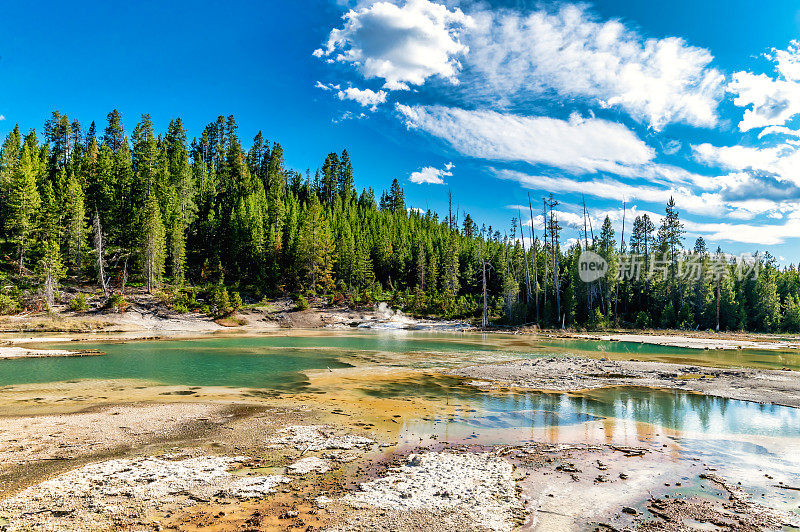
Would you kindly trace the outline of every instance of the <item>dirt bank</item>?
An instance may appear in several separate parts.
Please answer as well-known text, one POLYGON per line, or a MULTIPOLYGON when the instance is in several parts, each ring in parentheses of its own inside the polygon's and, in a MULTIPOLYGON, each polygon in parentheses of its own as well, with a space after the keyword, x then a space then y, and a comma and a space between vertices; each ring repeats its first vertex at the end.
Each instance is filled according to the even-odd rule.
MULTIPOLYGON (((738 332, 686 331, 681 330, 671 331, 636 330, 601 333, 588 333, 560 330, 549 330, 538 333, 546 337, 586 339, 591 340, 614 341, 641 343, 693 349, 763 349, 767 350, 790 349, 800 349, 800 338, 794 336, 760 333, 738 332)), ((520 332, 536 332, 521 328, 520 332)))
POLYGON ((52 313, 24 314, 0 317, 0 358, 19 358, 27 356, 66 356, 86 353, 37 349, 19 349, 19 345, 86 340, 92 341, 192 337, 214 334, 256 334, 292 329, 395 329, 451 331, 471 328, 467 323, 449 321, 416 319, 388 307, 385 303, 356 309, 341 305, 328 305, 318 302, 310 308, 299 310, 291 299, 282 299, 249 306, 225 317, 220 318, 198 313, 177 313, 146 293, 130 297, 130 304, 122 311, 98 308, 90 311, 77 313, 62 309, 52 313))
POLYGON ((715 368, 654 362, 622 361, 556 356, 510 362, 504 364, 471 366, 452 370, 449 374, 475 379, 477 384, 493 383, 531 389, 555 391, 576 391, 613 386, 639 386, 682 390, 733 399, 800 407, 800 380, 795 372, 738 368, 715 368))
POLYGON ((64 357, 102 355, 99 351, 81 350, 40 349, 25 348, 17 346, 0 345, 0 360, 4 360, 20 358, 64 357))

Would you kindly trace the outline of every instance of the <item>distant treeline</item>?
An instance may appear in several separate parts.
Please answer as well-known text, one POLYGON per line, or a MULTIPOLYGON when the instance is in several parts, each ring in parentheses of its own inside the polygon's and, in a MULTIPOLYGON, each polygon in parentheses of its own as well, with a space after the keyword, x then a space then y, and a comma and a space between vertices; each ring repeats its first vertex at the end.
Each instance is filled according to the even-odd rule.
POLYGON ((149 115, 144 115, 127 135, 119 111, 111 111, 101 134, 93 122, 87 129, 56 110, 44 126, 41 140, 33 129, 23 135, 18 125, 8 134, 0 151, 0 252, 0 312, 8 313, 39 305, 47 308, 64 299, 59 287, 90 284, 116 305, 133 286, 155 293, 177 309, 225 313, 242 294, 246 302, 290 294, 301 299, 325 295, 330 300, 357 304, 381 299, 416 313, 479 319, 506 324, 537 323, 550 326, 620 326, 782 330, 800 330, 800 280, 794 266, 780 271, 768 253, 761 257, 755 278, 720 274, 719 253, 710 254, 700 238, 692 250, 702 273, 697 279, 678 274, 683 251, 683 229, 672 201, 658 230, 645 215, 633 221, 626 252, 669 257, 666 266, 639 280, 616 275, 625 263, 608 218, 596 237, 588 232, 567 250, 562 249, 560 229, 552 197, 543 201, 541 210, 513 219, 508 232, 477 225, 468 213, 449 211, 441 220, 436 213, 408 209, 397 178, 378 198, 370 187, 358 192, 348 152, 330 153, 314 174, 284 168, 282 147, 257 133, 247 150, 241 145, 234 117, 220 117, 189 142, 180 117, 170 122, 166 132, 156 133, 149 115), (593 250, 609 263, 609 275, 590 284, 580 280, 579 257, 584 247, 593 250), (537 236, 524 223, 535 216, 546 228, 537 236))

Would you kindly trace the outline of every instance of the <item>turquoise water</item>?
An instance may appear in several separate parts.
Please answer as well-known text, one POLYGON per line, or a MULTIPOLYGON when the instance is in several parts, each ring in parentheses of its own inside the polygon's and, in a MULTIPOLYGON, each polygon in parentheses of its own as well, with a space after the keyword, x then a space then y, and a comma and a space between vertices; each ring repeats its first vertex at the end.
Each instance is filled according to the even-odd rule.
POLYGON ((457 335, 420 335, 385 332, 351 335, 275 336, 211 338, 192 340, 148 341, 131 341, 120 343, 84 343, 46 344, 45 348, 100 350, 107 354, 100 356, 14 359, 0 361, 0 385, 51 382, 81 379, 136 379, 174 385, 247 387, 294 391, 308 382, 301 371, 312 369, 339 368, 351 366, 345 359, 370 357, 378 353, 435 352, 439 354, 467 354, 477 349, 485 351, 497 348, 475 336, 471 341, 461 341, 457 335))
POLYGON ((721 366, 743 366, 800 369, 800 354, 796 351, 734 350, 708 351, 626 342, 613 342, 572 339, 543 339, 508 335, 374 331, 348 333, 333 332, 323 335, 295 335, 211 338, 194 340, 148 341, 117 343, 69 343, 47 347, 98 349, 108 354, 96 357, 23 359, 0 361, 0 385, 85 379, 138 379, 168 384, 249 387, 291 390, 306 383, 303 370, 344 367, 357 361, 393 366, 404 365, 419 367, 487 362, 554 354, 573 354, 585 356, 664 361, 721 366))
MULTIPOLYGON (((709 352, 652 345, 582 340, 546 341, 540 346, 530 338, 498 335, 376 332, 342 334, 207 338, 192 340, 153 341, 132 341, 123 343, 67 344, 52 347, 97 349, 107 353, 102 356, 34 358, 0 361, 0 385, 87 379, 134 379, 171 385, 244 387, 287 392, 309 390, 305 370, 349 367, 366 361, 388 365, 424 365, 426 359, 469 363, 479 353, 494 353, 502 360, 557 352, 562 353, 591 350, 605 353, 612 349, 654 357, 733 356, 727 352, 709 352)), ((800 410, 677 392, 642 388, 612 388, 579 394, 537 393, 484 393, 451 377, 422 375, 418 378, 374 385, 365 378, 360 392, 374 396, 443 399, 449 404, 464 403, 464 414, 454 421, 467 425, 498 428, 572 425, 595 419, 613 418, 627 422, 641 422, 664 428, 708 434, 743 434, 800 437, 800 410), (470 410, 481 411, 481 419, 470 410)))
MULTIPOLYGON (((0 361, 0 385, 52 382, 82 379, 134 379, 172 385, 201 386, 221 386, 263 388, 284 391, 294 391, 307 384, 303 370, 350 367, 335 352, 323 350, 312 351, 289 347, 276 347, 256 337, 172 341, 151 341, 99 344, 80 344, 81 349, 99 349, 107 354, 98 356, 35 358, 0 361)), ((76 344, 68 344, 60 347, 74 349, 76 344)))

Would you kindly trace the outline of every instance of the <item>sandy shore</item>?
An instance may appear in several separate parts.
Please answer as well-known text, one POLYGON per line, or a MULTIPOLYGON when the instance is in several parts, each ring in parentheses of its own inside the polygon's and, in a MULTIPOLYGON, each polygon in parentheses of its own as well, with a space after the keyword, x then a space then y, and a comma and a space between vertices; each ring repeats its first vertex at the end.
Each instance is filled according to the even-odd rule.
POLYGON ((573 333, 565 335, 568 337, 595 340, 631 342, 694 349, 710 349, 714 350, 727 349, 763 349, 767 350, 786 349, 800 349, 800 340, 795 338, 791 339, 772 336, 740 333, 732 335, 716 335, 712 333, 699 333, 688 335, 684 333, 668 334, 617 333, 609 334, 591 334, 573 333))
POLYGON ((82 350, 39 349, 27 348, 16 346, 6 346, 0 345, 0 360, 8 359, 25 358, 56 357, 88 356, 97 355, 103 354, 96 351, 82 350))
POLYGON ((614 386, 641 386, 655 388, 684 390, 719 397, 795 407, 800 407, 800 380, 795 372, 744 368, 716 368, 655 362, 623 361, 557 356, 510 362, 504 364, 471 366, 452 370, 450 374, 473 379, 479 384, 493 383, 522 388, 553 391, 576 391, 614 386))

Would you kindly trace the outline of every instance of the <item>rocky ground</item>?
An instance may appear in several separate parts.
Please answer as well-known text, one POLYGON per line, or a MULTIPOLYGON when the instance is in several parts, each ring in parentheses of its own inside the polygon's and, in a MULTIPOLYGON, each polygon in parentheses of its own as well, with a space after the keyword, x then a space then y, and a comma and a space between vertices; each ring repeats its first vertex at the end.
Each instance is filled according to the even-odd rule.
POLYGON ((795 372, 787 371, 738 368, 714 368, 655 362, 629 361, 619 361, 573 357, 553 356, 492 365, 469 366, 452 370, 450 374, 474 379, 476 385, 490 386, 494 384, 541 390, 566 391, 575 391, 613 386, 641 386, 657 388, 677 389, 733 399, 800 407, 800 380, 795 372))
MULTIPOLYGON (((735 481, 698 459, 677 457, 676 446, 669 438, 641 439, 641 448, 609 444, 586 445, 577 431, 564 430, 558 440, 576 442, 559 444, 480 445, 463 440, 410 440, 402 435, 407 423, 451 414, 456 405, 408 396, 396 399, 346 394, 368 382, 395 382, 404 375, 402 368, 349 368, 338 372, 309 372, 310 388, 334 390, 331 393, 276 394, 255 390, 160 385, 112 380, 6 386, 0 389, 0 530, 331 530, 332 531, 562 530, 785 530, 800 526, 797 515, 778 512, 753 499, 735 481)), ((790 371, 719 369, 657 362, 548 357, 454 369, 449 372, 486 389, 499 386, 569 391, 625 384, 685 390, 735 399, 800 406, 800 384, 790 371)), ((407 318, 394 314, 356 313, 334 309, 293 312, 287 301, 284 306, 243 312, 237 330, 264 331, 283 327, 350 327, 365 323, 393 327, 407 318)), ((109 338, 218 333, 232 329, 203 318, 201 330, 181 329, 192 316, 175 320, 149 316, 143 310, 114 323, 102 321, 109 338)), ((48 351, 42 346, 28 347, 33 342, 65 341, 61 334, 50 338, 12 337, 3 348, 48 351)), ((87 333, 67 333, 77 340, 87 333)), ((98 341, 106 332, 91 334, 98 341)))
POLYGON ((325 457, 297 455, 298 441, 271 445, 278 453, 266 457, 210 455, 198 449, 181 449, 154 455, 95 462, 37 483, 0 502, 0 530, 98 530, 121 529, 148 530, 328 530, 332 531, 491 530, 735 530, 740 531, 777 530, 799 524, 790 517, 758 505, 733 484, 708 472, 702 465, 668 465, 663 455, 640 449, 528 446, 479 449, 456 446, 444 450, 418 449, 411 453, 397 451, 380 455, 358 435, 359 447, 341 449, 348 436, 331 427, 300 428, 296 425, 286 430, 311 434, 312 445, 325 457), (325 468, 297 466, 312 459, 325 468), (693 488, 682 492, 682 482, 693 488))
MULTIPOLYGON (((643 447, 530 444, 494 446, 429 441, 418 445, 398 444, 399 431, 385 431, 384 425, 362 422, 348 405, 333 408, 276 398, 263 399, 199 389, 198 396, 172 395, 170 404, 141 403, 84 408, 57 415, 20 415, 2 419, 0 438, 0 530, 329 530, 333 531, 422 530, 687 530, 687 522, 711 529, 750 531, 781 528, 793 518, 763 507, 701 461, 675 460, 671 451, 654 442, 643 447)), ((29 392, 10 392, 21 399, 29 392)), ((155 392, 141 385, 143 394, 155 392)))

